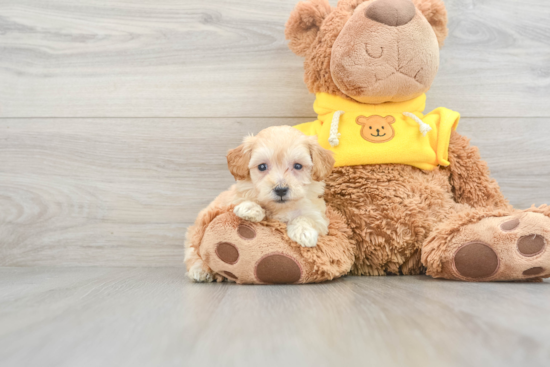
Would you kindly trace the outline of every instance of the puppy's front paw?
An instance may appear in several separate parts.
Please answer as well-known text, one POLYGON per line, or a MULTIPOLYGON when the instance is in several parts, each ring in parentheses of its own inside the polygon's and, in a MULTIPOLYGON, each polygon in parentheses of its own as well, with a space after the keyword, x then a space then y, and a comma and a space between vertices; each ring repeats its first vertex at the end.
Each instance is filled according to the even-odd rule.
POLYGON ((202 262, 197 262, 191 267, 187 273, 187 275, 192 281, 197 282, 212 282, 214 279, 212 274, 202 266, 202 262))
POLYGON ((246 201, 238 205, 234 209, 234 213, 239 217, 248 221, 254 222, 258 222, 262 221, 265 217, 265 210, 261 206, 256 203, 250 201, 246 201))
POLYGON ((316 247, 319 233, 306 221, 300 220, 298 219, 289 224, 287 228, 287 232, 289 237, 293 240, 299 244, 304 247, 316 247))

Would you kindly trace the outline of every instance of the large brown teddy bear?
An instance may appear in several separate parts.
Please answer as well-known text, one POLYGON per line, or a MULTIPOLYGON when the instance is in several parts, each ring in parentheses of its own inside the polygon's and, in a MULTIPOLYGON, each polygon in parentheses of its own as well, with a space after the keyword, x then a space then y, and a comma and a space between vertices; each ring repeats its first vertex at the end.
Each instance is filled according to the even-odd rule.
MULTIPOLYGON (((316 247, 304 248, 287 238, 285 224, 268 220, 258 223, 246 222, 233 214, 232 207, 223 204, 223 194, 200 213, 196 223, 189 229, 186 247, 186 260, 189 276, 196 281, 231 280, 241 283, 303 283, 324 281, 345 275, 427 274, 433 277, 468 281, 539 280, 550 276, 550 251, 547 243, 550 238, 550 208, 546 206, 517 211, 508 204, 475 147, 455 131, 459 114, 443 107, 424 116, 425 93, 430 87, 438 69, 439 51, 447 34, 445 5, 439 0, 340 0, 335 9, 325 0, 310 0, 298 4, 287 23, 286 34, 291 50, 305 58, 305 81, 310 91, 318 96, 313 109, 318 113, 318 121, 297 126, 304 133, 317 136, 320 144, 335 153, 336 167, 326 179, 327 215, 331 222, 328 235, 320 237, 316 247)), ((229 167, 237 178, 241 177, 232 170, 234 163, 228 155, 229 167)))

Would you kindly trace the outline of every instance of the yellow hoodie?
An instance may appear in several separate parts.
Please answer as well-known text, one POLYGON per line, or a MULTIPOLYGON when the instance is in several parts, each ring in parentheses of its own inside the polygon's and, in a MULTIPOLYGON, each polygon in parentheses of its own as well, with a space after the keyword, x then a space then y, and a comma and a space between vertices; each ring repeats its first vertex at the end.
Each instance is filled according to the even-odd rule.
POLYGON ((426 95, 404 102, 375 105, 363 104, 325 93, 316 94, 314 109, 318 116, 316 121, 294 126, 307 135, 316 135, 321 146, 334 152, 337 166, 348 166, 368 164, 406 164, 425 170, 433 170, 437 165, 448 166, 448 150, 451 132, 456 129, 460 117, 459 113, 443 108, 438 108, 426 115, 422 113, 425 108, 426 95))

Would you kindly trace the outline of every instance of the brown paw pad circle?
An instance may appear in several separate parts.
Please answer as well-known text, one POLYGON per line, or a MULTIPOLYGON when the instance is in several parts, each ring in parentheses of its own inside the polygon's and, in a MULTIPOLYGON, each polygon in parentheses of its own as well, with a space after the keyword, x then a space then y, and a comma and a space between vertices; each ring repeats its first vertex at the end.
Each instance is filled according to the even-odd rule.
POLYGON ((529 269, 528 269, 523 272, 523 275, 528 276, 538 275, 544 272, 544 268, 540 267, 534 267, 529 269))
POLYGON ((302 270, 299 264, 294 259, 287 255, 279 254, 271 254, 265 256, 258 261, 255 268, 255 274, 258 281, 270 284, 290 284, 295 283, 301 279, 302 274, 302 270))
POLYGON ((240 237, 246 240, 250 240, 255 238, 256 234, 255 230, 251 227, 247 225, 242 224, 237 228, 237 232, 240 237))
POLYGON ((524 236, 519 239, 517 245, 518 250, 523 256, 530 257, 540 254, 544 250, 546 243, 545 239, 541 236, 536 234, 531 234, 533 235, 524 236))
POLYGON ((231 279, 236 280, 238 279, 238 277, 232 273, 228 271, 222 271, 221 273, 226 276, 226 277, 231 279))
POLYGON ((502 231, 511 231, 518 227, 520 223, 519 219, 515 218, 510 220, 509 220, 501 224, 500 227, 502 231))
POLYGON ((474 279, 478 279, 487 278, 493 275, 498 269, 499 265, 499 261, 498 257, 492 248, 485 244, 480 242, 473 242, 464 245, 457 251, 454 257, 454 266, 457 272, 464 277, 474 279))
POLYGON ((217 244, 215 252, 218 257, 224 262, 228 264, 234 264, 238 261, 239 257, 239 253, 237 247, 231 243, 227 242, 221 242, 217 244))

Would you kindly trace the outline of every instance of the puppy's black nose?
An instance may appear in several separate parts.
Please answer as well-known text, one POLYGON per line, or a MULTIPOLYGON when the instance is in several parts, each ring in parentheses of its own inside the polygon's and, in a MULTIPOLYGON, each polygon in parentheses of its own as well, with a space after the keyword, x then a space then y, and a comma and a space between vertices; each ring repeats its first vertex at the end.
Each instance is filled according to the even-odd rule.
POLYGON ((278 196, 282 197, 286 195, 288 191, 288 188, 280 187, 276 187, 274 190, 274 191, 278 196))

